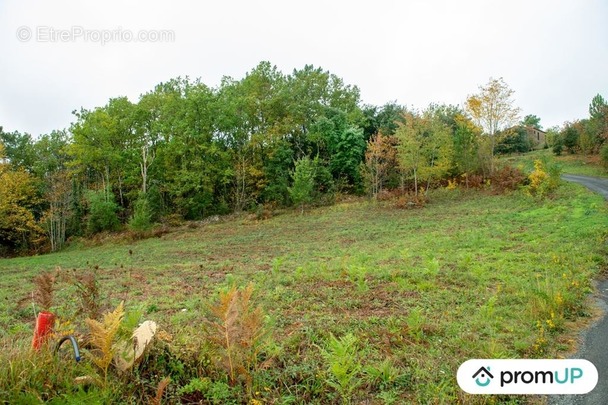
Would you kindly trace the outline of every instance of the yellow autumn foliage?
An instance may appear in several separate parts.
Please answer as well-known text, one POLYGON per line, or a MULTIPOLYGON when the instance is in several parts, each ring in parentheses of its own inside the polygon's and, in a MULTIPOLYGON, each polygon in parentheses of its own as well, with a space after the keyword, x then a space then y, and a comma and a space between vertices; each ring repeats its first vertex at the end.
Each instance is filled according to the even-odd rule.
POLYGON ((87 319, 86 322, 89 328, 90 334, 90 344, 95 348, 92 352, 92 360, 102 371, 104 375, 104 381, 107 377, 108 369, 113 359, 115 352, 116 337, 119 330, 120 325, 125 313, 122 301, 113 312, 109 312, 104 315, 102 322, 92 319, 87 319))

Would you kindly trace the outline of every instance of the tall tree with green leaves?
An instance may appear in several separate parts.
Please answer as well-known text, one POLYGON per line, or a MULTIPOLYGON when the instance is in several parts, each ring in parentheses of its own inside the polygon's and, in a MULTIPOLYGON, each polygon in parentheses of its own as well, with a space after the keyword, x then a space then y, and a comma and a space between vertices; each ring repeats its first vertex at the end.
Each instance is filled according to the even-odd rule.
POLYGON ((403 118, 403 114, 406 112, 406 108, 400 105, 395 101, 387 103, 380 107, 377 106, 367 105, 362 108, 362 113, 364 118, 361 125, 364 131, 364 136, 366 141, 380 132, 387 137, 394 134, 403 118))
POLYGON ((589 114, 592 119, 602 116, 606 113, 606 109, 608 105, 606 101, 602 95, 598 94, 594 96, 589 106, 589 114))
POLYGON ((220 109, 215 92, 198 80, 184 84, 179 96, 174 91, 163 99, 173 107, 164 109, 163 116, 168 115, 172 117, 174 131, 167 141, 160 143, 157 152, 157 160, 153 169, 156 183, 161 183, 169 198, 168 206, 175 207, 177 212, 188 219, 199 219, 209 215, 228 213, 228 198, 221 194, 230 182, 230 163, 229 151, 220 137, 215 136, 217 128, 216 121, 220 109))
POLYGON ((17 131, 11 132, 4 132, 0 130, 0 141, 4 146, 4 156, 10 163, 13 169, 22 168, 26 170, 31 171, 33 167, 37 162, 34 149, 33 148, 34 142, 30 134, 17 131))
POLYGON ((453 157, 453 162, 455 174, 460 175, 464 175, 466 187, 468 187, 468 182, 469 176, 475 172, 480 168, 479 149, 479 143, 481 134, 481 130, 469 119, 463 115, 457 115, 455 118, 456 127, 453 134, 453 146, 454 150, 453 157))
POLYGON ((231 155, 233 184, 232 195, 234 209, 238 211, 260 199, 268 182, 265 171, 266 159, 283 139, 288 131, 285 120, 287 109, 284 96, 285 77, 275 67, 263 61, 240 81, 224 77, 218 93, 217 134, 231 155))
POLYGON ((125 97, 115 99, 111 99, 106 106, 97 108, 91 111, 83 109, 79 112, 73 112, 78 120, 69 128, 73 136, 73 141, 68 150, 72 160, 71 165, 79 175, 84 176, 86 182, 98 183, 105 194, 106 201, 110 201, 114 186, 116 186, 121 205, 125 206, 124 195, 125 174, 129 171, 128 166, 136 163, 129 158, 133 136, 132 105, 125 97))
POLYGON ((311 65, 306 65, 303 69, 295 70, 286 79, 285 91, 286 95, 284 100, 287 106, 287 114, 286 127, 289 141, 292 145, 296 159, 305 156, 315 156, 319 154, 319 142, 318 133, 313 127, 318 126, 318 122, 324 117, 331 119, 333 112, 337 110, 343 112, 348 125, 358 126, 364 122, 364 116, 359 106, 360 92, 356 86, 346 85, 342 79, 320 68, 316 68, 311 65))
POLYGON ((589 123, 587 130, 594 139, 595 143, 599 146, 608 141, 608 104, 601 94, 597 94, 592 100, 589 106, 589 112, 590 116, 589 123))
POLYGON ((534 115, 526 115, 523 120, 522 119, 521 125, 538 129, 542 129, 542 127, 540 124, 541 119, 538 116, 534 115))
POLYGON ((45 229, 52 252, 59 250, 64 246, 70 231, 69 226, 72 220, 74 212, 74 205, 78 203, 75 199, 72 173, 68 166, 70 160, 67 150, 70 140, 68 131, 53 131, 49 134, 44 135, 33 145, 37 159, 32 171, 38 179, 42 180, 41 192, 44 197, 44 211, 40 222, 45 229))
POLYGON ((398 163, 405 176, 413 179, 415 195, 419 194, 419 183, 426 181, 425 193, 427 193, 432 181, 440 179, 448 172, 451 164, 453 149, 449 128, 431 111, 427 111, 422 114, 408 113, 405 118, 405 123, 400 126, 395 135, 398 139, 397 154, 398 163))
POLYGON ((567 148, 568 152, 572 154, 575 153, 579 146, 579 133, 578 126, 576 122, 572 123, 566 123, 566 124, 561 133, 560 136, 563 141, 563 145, 567 148))

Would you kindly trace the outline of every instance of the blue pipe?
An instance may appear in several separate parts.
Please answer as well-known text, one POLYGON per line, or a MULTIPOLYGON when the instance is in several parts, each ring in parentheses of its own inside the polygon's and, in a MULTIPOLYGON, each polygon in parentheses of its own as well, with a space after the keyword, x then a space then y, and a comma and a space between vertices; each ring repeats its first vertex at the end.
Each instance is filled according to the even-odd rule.
POLYGON ((59 349, 64 342, 68 340, 70 340, 72 344, 73 349, 76 362, 80 362, 81 358, 79 351, 78 345, 75 338, 71 335, 67 335, 62 338, 57 344, 55 348, 55 355, 59 350, 59 349))

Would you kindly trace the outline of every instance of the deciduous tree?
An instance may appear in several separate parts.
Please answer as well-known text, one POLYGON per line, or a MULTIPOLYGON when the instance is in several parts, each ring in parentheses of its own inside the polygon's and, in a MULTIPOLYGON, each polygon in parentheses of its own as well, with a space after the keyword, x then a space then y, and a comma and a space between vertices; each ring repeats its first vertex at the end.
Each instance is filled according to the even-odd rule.
POLYGON ((401 170, 414 181, 414 191, 417 196, 419 192, 419 181, 426 181, 425 194, 428 190, 432 180, 437 180, 447 173, 450 167, 453 150, 448 127, 429 111, 422 114, 407 114, 405 118, 405 124, 401 124, 395 135, 399 143, 397 147, 397 157, 401 170))
POLYGON ((453 136, 453 143, 454 147, 453 162, 456 175, 464 174, 466 187, 468 187, 468 177, 480 168, 480 163, 478 154, 481 131, 470 119, 462 115, 457 115, 455 118, 456 127, 453 136))
POLYGON ((367 144, 367 148, 365 154, 365 164, 363 168, 369 194, 375 199, 382 190, 387 177, 391 171, 395 169, 397 165, 396 158, 396 140, 393 136, 388 136, 378 133, 370 138, 367 144))
POLYGON ((499 132, 517 123, 520 110, 514 104, 513 96, 514 92, 504 81, 502 78, 497 79, 491 78, 485 86, 479 86, 479 93, 469 96, 466 102, 466 109, 477 125, 481 127, 486 135, 490 138, 491 156, 493 158, 499 132))
POLYGON ((295 162, 295 168, 292 173, 293 185, 289 189, 290 196, 295 205, 299 205, 302 214, 304 210, 304 205, 311 202, 312 200, 314 186, 315 168, 315 162, 306 156, 295 162))
POLYGON ((34 210, 40 201, 33 177, 22 168, 12 169, 9 164, 4 162, 4 146, 0 142, 0 253, 10 253, 21 250, 29 250, 40 244, 44 233, 36 221, 34 210))
POLYGON ((608 141, 608 105, 605 99, 598 93, 592 100, 589 107, 590 120, 589 121, 588 130, 598 146, 608 141))

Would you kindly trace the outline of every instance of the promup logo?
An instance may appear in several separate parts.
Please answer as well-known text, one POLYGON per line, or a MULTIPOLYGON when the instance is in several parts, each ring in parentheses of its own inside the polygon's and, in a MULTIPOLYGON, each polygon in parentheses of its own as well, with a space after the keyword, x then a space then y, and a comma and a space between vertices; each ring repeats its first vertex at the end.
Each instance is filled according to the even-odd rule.
POLYGON ((457 377, 459 386, 466 392, 472 394, 585 394, 594 389, 598 380, 598 372, 594 365, 586 360, 575 359, 553 360, 486 360, 470 360, 463 363, 458 370, 457 377))
POLYGON ((485 387, 488 386, 494 377, 490 372, 490 367, 481 367, 473 376, 474 379, 476 384, 481 387, 485 387), (481 378, 483 382, 480 381, 481 378))

